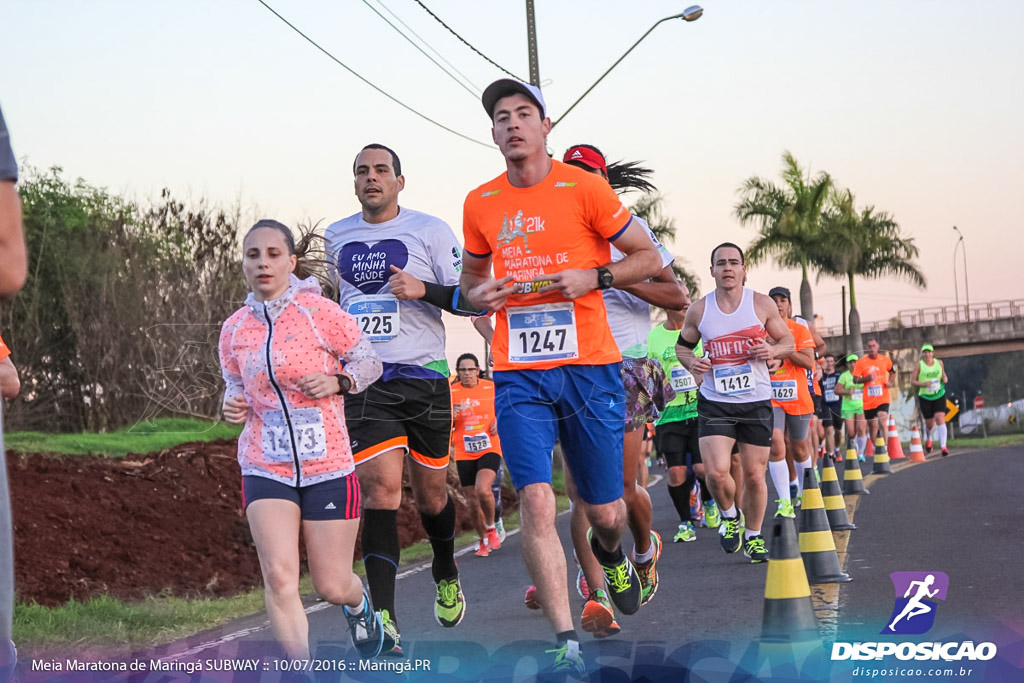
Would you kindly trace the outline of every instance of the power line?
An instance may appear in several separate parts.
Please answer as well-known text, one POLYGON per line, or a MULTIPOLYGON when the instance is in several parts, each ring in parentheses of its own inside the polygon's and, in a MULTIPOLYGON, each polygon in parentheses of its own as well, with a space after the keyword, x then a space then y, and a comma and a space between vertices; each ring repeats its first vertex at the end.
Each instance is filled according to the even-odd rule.
POLYGON ((474 82, 441 54, 437 49, 432 46, 404 21, 391 9, 381 0, 377 0, 378 4, 382 7, 399 23, 410 33, 414 36, 430 49, 434 54, 457 74, 467 83, 479 93, 480 89, 474 82))
POLYGON ((362 0, 364 4, 401 36, 460 86, 476 98, 479 97, 479 93, 475 92, 449 71, 402 31, 367 0, 362 0))
POLYGON ((489 148, 494 148, 491 144, 486 143, 461 133, 431 118, 399 100, 364 77, 345 64, 286 19, 263 0, 256 0, 284 23, 329 58, 361 81, 403 108, 434 125, 450 133, 473 143, 489 148))
POLYGON ((413 0, 432 17, 446 29, 474 52, 491 64, 503 72, 522 82, 527 82, 526 80, 517 76, 492 60, 476 48, 449 26, 435 14, 420 0, 413 0))

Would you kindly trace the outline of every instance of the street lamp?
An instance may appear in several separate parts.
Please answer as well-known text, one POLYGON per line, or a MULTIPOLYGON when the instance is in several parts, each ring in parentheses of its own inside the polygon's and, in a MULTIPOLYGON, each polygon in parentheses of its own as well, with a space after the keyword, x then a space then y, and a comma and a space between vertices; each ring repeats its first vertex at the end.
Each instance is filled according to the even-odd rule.
MULTIPOLYGON (((965 312, 966 319, 970 321, 970 307, 968 276, 966 252, 966 245, 964 236, 957 226, 953 226, 953 230, 959 235, 959 239, 954 249, 954 279, 956 279, 956 252, 957 248, 963 245, 963 258, 964 270, 966 307, 965 312)), ((957 307, 959 307, 958 290, 957 291, 957 307)))
POLYGON ((697 5, 688 8, 681 13, 661 19, 654 24, 621 56, 551 125, 554 127, 570 113, 612 70, 658 26, 663 22, 675 19, 681 19, 687 22, 691 22, 695 21, 701 17, 703 13, 703 8, 697 5))

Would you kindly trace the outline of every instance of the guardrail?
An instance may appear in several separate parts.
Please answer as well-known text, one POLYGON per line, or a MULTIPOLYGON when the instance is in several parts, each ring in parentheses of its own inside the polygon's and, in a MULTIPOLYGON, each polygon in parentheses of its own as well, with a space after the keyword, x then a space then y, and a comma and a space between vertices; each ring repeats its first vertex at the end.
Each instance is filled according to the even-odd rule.
MULTIPOLYGON (((874 332, 913 327, 923 327, 1012 318, 1024 316, 1024 299, 1013 299, 958 306, 933 307, 898 311, 897 315, 887 321, 878 321, 861 324, 862 333, 874 332)), ((843 334, 843 326, 833 326, 819 331, 823 337, 837 337, 843 334)))

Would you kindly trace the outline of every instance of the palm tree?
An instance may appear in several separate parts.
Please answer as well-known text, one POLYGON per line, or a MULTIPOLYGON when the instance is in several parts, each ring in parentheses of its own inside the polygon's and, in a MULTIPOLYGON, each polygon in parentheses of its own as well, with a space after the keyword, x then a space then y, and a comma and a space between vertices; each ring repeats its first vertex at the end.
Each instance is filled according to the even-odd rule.
POLYGON ((847 279, 850 299, 850 342, 853 350, 858 352, 863 348, 859 313, 856 304, 854 277, 871 278, 894 277, 908 281, 921 288, 926 287, 926 279, 914 261, 919 252, 912 238, 903 236, 900 227, 888 212, 878 211, 872 205, 857 212, 853 193, 849 189, 832 191, 827 209, 822 216, 823 236, 812 254, 814 263, 819 267, 819 278, 823 275, 847 279))
POLYGON ((812 178, 804 172, 790 152, 782 154, 783 168, 781 174, 784 184, 776 185, 768 179, 754 176, 744 180, 738 191, 742 198, 734 208, 735 215, 743 226, 754 222, 759 228, 759 234, 748 246, 747 261, 753 265, 771 258, 780 266, 791 268, 799 267, 801 271, 800 301, 802 317, 812 321, 814 316, 813 298, 808 277, 808 269, 814 265, 810 256, 821 236, 821 214, 833 182, 828 173, 821 172, 812 178))
MULTIPOLYGON (((647 193, 640 198, 633 206, 629 207, 630 213, 645 220, 656 237, 664 244, 676 237, 676 227, 674 218, 665 216, 663 212, 663 196, 659 194, 647 193)), ((673 271, 678 279, 685 283, 691 295, 695 300, 699 295, 699 283, 695 275, 682 264, 682 259, 678 257, 672 265, 673 271)))

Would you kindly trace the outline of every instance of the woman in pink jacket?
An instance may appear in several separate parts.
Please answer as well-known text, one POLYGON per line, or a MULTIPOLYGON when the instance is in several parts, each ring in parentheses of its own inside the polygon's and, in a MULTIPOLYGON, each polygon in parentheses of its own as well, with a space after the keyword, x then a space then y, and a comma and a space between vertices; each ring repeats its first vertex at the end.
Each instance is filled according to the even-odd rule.
POLYGON ((227 422, 246 424, 238 441, 238 458, 243 479, 243 503, 258 553, 265 586, 267 611, 274 635, 291 661, 309 659, 308 623, 299 594, 299 533, 303 534, 314 588, 330 603, 342 606, 356 651, 365 659, 379 655, 383 635, 380 622, 358 577, 352 573, 354 546, 359 526, 360 492, 344 417, 343 394, 361 392, 381 375, 381 363, 368 341, 363 338, 354 318, 322 295, 315 277, 301 280, 293 274, 299 260, 291 230, 277 221, 261 220, 248 231, 243 244, 243 272, 251 291, 244 305, 224 322, 218 346, 226 388, 222 411, 227 422))

